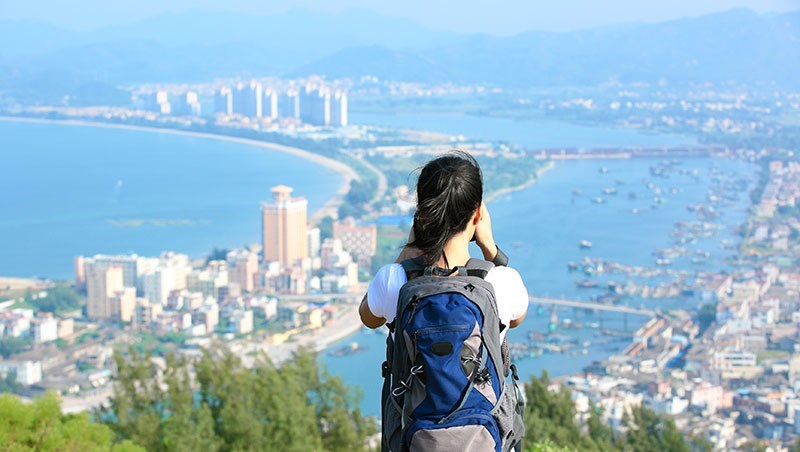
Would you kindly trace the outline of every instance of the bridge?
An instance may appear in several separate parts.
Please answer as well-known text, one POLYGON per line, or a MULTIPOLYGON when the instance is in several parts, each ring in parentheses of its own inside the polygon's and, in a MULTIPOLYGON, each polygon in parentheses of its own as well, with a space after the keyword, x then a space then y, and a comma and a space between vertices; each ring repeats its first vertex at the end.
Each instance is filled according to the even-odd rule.
POLYGON ((642 315, 652 317, 656 315, 656 311, 647 309, 619 305, 607 304, 594 302, 571 300, 533 296, 529 296, 529 302, 533 304, 552 305, 562 307, 567 307, 581 309, 607 311, 627 314, 642 315))
MULTIPOLYGON (((543 297, 531 295, 528 301, 533 304, 549 305, 562 307, 591 310, 614 312, 626 314, 641 315, 652 317, 656 315, 656 311, 648 309, 594 302, 563 299, 543 297)), ((360 301, 365 293, 361 292, 349 292, 351 293, 331 294, 315 294, 293 295, 276 295, 280 300, 291 301, 328 302, 336 300, 355 301, 360 301)))

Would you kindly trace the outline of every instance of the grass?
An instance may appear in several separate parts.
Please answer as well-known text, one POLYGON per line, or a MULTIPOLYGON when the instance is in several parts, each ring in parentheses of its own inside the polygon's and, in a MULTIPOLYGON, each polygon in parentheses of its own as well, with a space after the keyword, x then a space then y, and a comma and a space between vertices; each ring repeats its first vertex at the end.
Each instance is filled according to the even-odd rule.
POLYGON ((765 350, 757 354, 757 360, 760 364, 766 361, 785 359, 789 358, 791 354, 787 351, 779 350, 765 350))

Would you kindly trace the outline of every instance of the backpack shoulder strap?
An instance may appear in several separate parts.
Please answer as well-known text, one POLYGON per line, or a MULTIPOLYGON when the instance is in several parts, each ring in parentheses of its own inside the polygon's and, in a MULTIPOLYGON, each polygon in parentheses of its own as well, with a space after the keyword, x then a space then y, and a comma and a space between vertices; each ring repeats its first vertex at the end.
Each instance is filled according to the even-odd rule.
POLYGON ((484 279, 488 273, 495 265, 491 262, 482 259, 472 258, 471 257, 464 267, 466 270, 466 276, 474 276, 479 278, 484 279))
POLYGON ((426 268, 423 256, 419 256, 415 258, 405 259, 400 263, 406 275, 408 281, 416 277, 420 276, 424 273, 426 268))

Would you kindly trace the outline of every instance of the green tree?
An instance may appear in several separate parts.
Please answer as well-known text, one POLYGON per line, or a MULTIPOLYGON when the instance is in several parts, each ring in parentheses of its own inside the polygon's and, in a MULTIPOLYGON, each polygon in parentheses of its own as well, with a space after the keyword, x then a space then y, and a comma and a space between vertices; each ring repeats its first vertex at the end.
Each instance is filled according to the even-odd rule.
MULTIPOLYGON (((576 422, 576 410, 569 389, 562 387, 556 391, 549 391, 550 380, 546 371, 540 378, 532 377, 530 383, 525 386, 528 403, 524 417, 526 432, 525 442, 529 444, 541 444, 549 442, 560 446, 589 451, 612 450, 611 444, 603 440, 597 441, 589 435, 583 433, 576 422)), ((599 428, 595 428, 595 434, 599 436, 606 435, 599 428)))
POLYGON ((320 240, 322 241, 328 238, 333 238, 333 227, 334 219, 330 216, 326 216, 321 219, 318 226, 320 230, 320 240))
POLYGON ((16 380, 16 374, 13 372, 7 372, 3 378, 0 378, 0 393, 16 393, 20 389, 20 385, 16 380))
POLYGON ((33 300, 29 303, 38 311, 49 312, 61 312, 74 310, 81 307, 80 297, 74 289, 65 285, 57 285, 47 290, 47 296, 33 300))
POLYGON ((116 443, 114 434, 107 426, 91 422, 87 414, 69 415, 62 415, 58 396, 51 392, 29 404, 23 404, 14 396, 0 395, 0 444, 4 445, 4 450, 23 451, 53 450, 68 451, 104 451, 126 452, 143 451, 145 450, 129 441, 116 443))
POLYGON ((598 447, 598 449, 606 451, 614 449, 613 445, 614 441, 613 430, 602 420, 602 410, 598 407, 592 404, 590 408, 590 416, 587 421, 587 430, 590 438, 598 447))
POLYGON ((0 339, 0 354, 4 359, 10 356, 21 352, 29 348, 31 344, 30 340, 19 338, 10 337, 0 339))
POLYGON ((672 419, 658 414, 645 406, 641 405, 632 409, 632 416, 625 416, 624 423, 628 430, 621 448, 626 451, 636 451, 690 452, 689 446, 681 434, 677 429, 672 419))
POLYGON ((353 392, 319 365, 314 354, 303 351, 298 352, 291 361, 278 368, 263 356, 250 368, 245 368, 240 359, 224 348, 212 347, 193 363, 168 354, 163 368, 154 365, 150 355, 131 350, 126 358, 121 353, 115 356, 118 369, 110 411, 101 415, 122 438, 130 438, 152 451, 184 451, 209 450, 213 451, 264 450, 303 451, 312 450, 351 451, 364 450, 366 437, 375 430, 361 415, 358 406, 359 395, 353 392))
POLYGON ((716 303, 708 303, 702 305, 699 310, 698 315, 698 321, 701 331, 707 329, 712 323, 716 321, 717 307, 716 303))
POLYGON ((711 452, 713 449, 713 444, 703 435, 696 435, 690 438, 690 447, 693 452, 711 452))
POLYGON ((195 405, 195 396, 189 371, 186 361, 172 356, 168 356, 167 371, 164 380, 166 387, 166 398, 169 402, 170 409, 169 414, 162 423, 163 449, 173 451, 207 451, 212 452, 220 450, 222 443, 216 436, 214 429, 214 422, 208 405, 195 405))
POLYGON ((229 250, 224 248, 217 248, 215 246, 207 258, 206 261, 207 264, 212 261, 219 260, 226 260, 229 250))

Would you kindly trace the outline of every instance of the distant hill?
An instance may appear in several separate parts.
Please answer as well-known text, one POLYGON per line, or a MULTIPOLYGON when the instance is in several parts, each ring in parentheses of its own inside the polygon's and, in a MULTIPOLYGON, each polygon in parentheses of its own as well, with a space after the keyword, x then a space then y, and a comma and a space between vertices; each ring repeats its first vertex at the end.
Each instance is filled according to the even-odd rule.
POLYGON ((85 102, 100 101, 87 96, 86 87, 106 85, 111 89, 125 83, 211 80, 216 77, 241 75, 288 76, 319 74, 332 77, 375 75, 385 79, 427 82, 446 81, 489 84, 508 87, 539 85, 593 85, 611 80, 653 82, 664 79, 671 82, 775 82, 782 86, 800 87, 800 12, 760 15, 745 9, 653 24, 633 24, 561 33, 533 31, 512 36, 464 35, 430 30, 408 20, 388 18, 365 10, 350 10, 339 13, 320 13, 296 10, 273 16, 211 13, 196 11, 166 15, 122 26, 87 32, 70 32, 37 22, 0 21, 0 92, 36 97, 47 103, 82 88, 85 102))
POLYGON ((146 72, 152 80, 162 80, 184 75, 189 69, 168 66, 189 66, 203 71, 196 76, 202 77, 239 74, 243 71, 280 74, 351 46, 379 45, 391 49, 425 48, 431 43, 453 42, 461 36, 454 33, 429 30, 409 20, 390 18, 365 10, 352 9, 339 13, 320 13, 296 9, 280 14, 265 16, 236 13, 214 13, 198 11, 164 15, 133 23, 87 32, 70 32, 41 23, 26 21, 0 21, 0 61, 45 68, 51 60, 56 60, 60 69, 67 67, 76 71, 87 71, 86 60, 94 61, 93 70, 107 71, 110 77, 126 81, 140 81, 146 72), (120 60, 127 57, 129 65, 142 67, 129 75, 118 73, 120 60))
POLYGON ((654 24, 620 26, 561 33, 547 32, 530 32, 508 37, 497 37, 481 35, 467 37, 459 42, 412 53, 376 48, 346 49, 297 70, 296 74, 322 73, 334 78, 370 74, 389 79, 403 78, 407 74, 420 81, 436 81, 447 80, 515 86, 603 83, 610 80, 654 82, 663 79, 673 82, 776 82, 782 85, 800 86, 800 13, 758 15, 748 10, 734 10, 727 12, 654 24))

